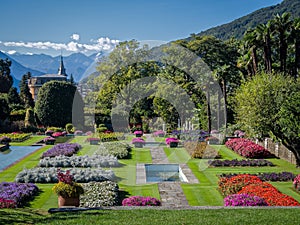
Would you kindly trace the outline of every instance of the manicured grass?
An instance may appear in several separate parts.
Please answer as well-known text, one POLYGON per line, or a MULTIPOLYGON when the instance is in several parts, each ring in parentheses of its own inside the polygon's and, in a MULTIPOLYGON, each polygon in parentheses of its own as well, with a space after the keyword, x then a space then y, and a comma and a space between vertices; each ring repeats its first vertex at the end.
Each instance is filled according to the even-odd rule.
POLYGON ((171 148, 165 147, 164 150, 167 156, 170 163, 184 163, 188 162, 191 158, 190 156, 184 148, 171 148))
POLYGON ((141 224, 145 225, 152 224, 170 224, 174 225, 185 224, 212 224, 216 225, 233 224, 253 225, 262 224, 282 225, 283 224, 296 225, 300 223, 299 212, 300 214, 300 208, 272 208, 257 208, 251 209, 247 208, 219 209, 180 210, 157 210, 158 206, 154 209, 119 210, 94 210, 82 212, 66 213, 57 213, 49 215, 45 215, 42 211, 4 209, 0 210, 0 216, 1 220, 0 224, 54 224, 58 225, 63 224, 83 224, 87 225, 92 224, 116 224, 123 225, 132 224, 130 225, 141 224))
POLYGON ((15 146, 29 146, 34 144, 44 139, 47 136, 41 135, 37 135, 39 136, 32 136, 28 139, 22 142, 11 142, 10 145, 15 146))

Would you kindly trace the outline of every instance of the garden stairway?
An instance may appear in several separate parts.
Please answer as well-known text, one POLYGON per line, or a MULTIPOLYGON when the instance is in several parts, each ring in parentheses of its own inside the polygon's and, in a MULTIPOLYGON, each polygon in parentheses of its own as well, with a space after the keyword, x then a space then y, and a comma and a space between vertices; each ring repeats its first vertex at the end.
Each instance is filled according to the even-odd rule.
MULTIPOLYGON (((180 182, 160 182, 162 183, 158 183, 158 187, 161 199, 162 205, 162 206, 166 207, 177 208, 175 207, 189 206, 180 184, 180 182)), ((169 162, 167 157, 163 149, 163 147, 159 146, 152 146, 151 145, 150 150, 152 157, 152 163, 155 164, 168 164, 169 162)), ((150 135, 146 134, 146 142, 150 142, 153 143, 155 142, 154 138, 150 135)))

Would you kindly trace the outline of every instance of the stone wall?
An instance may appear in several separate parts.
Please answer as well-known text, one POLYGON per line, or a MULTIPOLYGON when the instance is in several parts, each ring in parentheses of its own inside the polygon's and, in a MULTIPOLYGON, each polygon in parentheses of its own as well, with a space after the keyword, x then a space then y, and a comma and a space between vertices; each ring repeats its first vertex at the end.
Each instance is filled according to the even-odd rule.
POLYGON ((256 140, 256 143, 266 148, 267 149, 276 156, 289 162, 293 164, 296 164, 296 160, 294 154, 284 146, 280 143, 276 142, 276 143, 271 140, 270 138, 266 138, 264 141, 260 141, 256 140))

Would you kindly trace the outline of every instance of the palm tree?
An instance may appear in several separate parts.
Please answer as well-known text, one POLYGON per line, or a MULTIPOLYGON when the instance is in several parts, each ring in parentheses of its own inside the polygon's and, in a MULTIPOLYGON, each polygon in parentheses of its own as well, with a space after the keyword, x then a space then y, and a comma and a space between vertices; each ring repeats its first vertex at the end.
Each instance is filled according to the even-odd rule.
POLYGON ((290 14, 288 13, 284 13, 281 15, 277 14, 274 19, 273 22, 275 30, 278 34, 279 41, 279 45, 280 65, 280 71, 285 73, 287 70, 286 65, 287 57, 287 53, 288 45, 287 40, 290 34, 293 20, 290 20, 290 14))
POLYGON ((272 71, 272 61, 271 38, 271 34, 272 24, 270 21, 266 24, 259 24, 256 28, 254 32, 256 37, 256 40, 260 43, 263 48, 264 55, 264 59, 265 69, 266 73, 271 73, 272 71))
POLYGON ((250 70, 251 75, 255 75, 257 73, 258 67, 258 61, 257 50, 259 43, 256 39, 254 30, 247 30, 244 36, 244 47, 250 49, 243 56, 243 58, 247 59, 252 61, 252 65, 250 67, 251 69, 249 70, 249 65, 250 61, 249 60, 247 64, 246 62, 246 67, 249 72, 250 70))
POLYGON ((298 76, 298 72, 300 68, 300 18, 296 18, 293 22, 292 28, 292 32, 291 37, 293 42, 294 42, 295 60, 293 71, 293 76, 296 78, 298 76))

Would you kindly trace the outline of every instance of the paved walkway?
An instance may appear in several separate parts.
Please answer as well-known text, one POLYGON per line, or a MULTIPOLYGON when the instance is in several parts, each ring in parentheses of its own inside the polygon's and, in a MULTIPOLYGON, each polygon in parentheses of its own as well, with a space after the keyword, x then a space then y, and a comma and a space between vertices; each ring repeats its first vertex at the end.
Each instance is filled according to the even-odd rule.
MULTIPOLYGON (((158 186, 160 195, 162 203, 162 206, 169 207, 184 207, 189 206, 185 196, 181 187, 181 182, 162 182, 157 184, 158 186)), ((154 138, 150 135, 146 135, 147 138, 146 143, 153 143, 153 146, 149 146, 152 157, 152 164, 168 164, 169 162, 167 157, 163 149, 163 147, 156 144, 154 138)), ((199 183, 198 179, 194 175, 186 164, 180 164, 180 167, 183 173, 186 177, 189 183, 199 183)), ((144 164, 137 164, 137 175, 136 180, 137 184, 141 184, 146 183, 146 175, 145 168, 144 164)))

